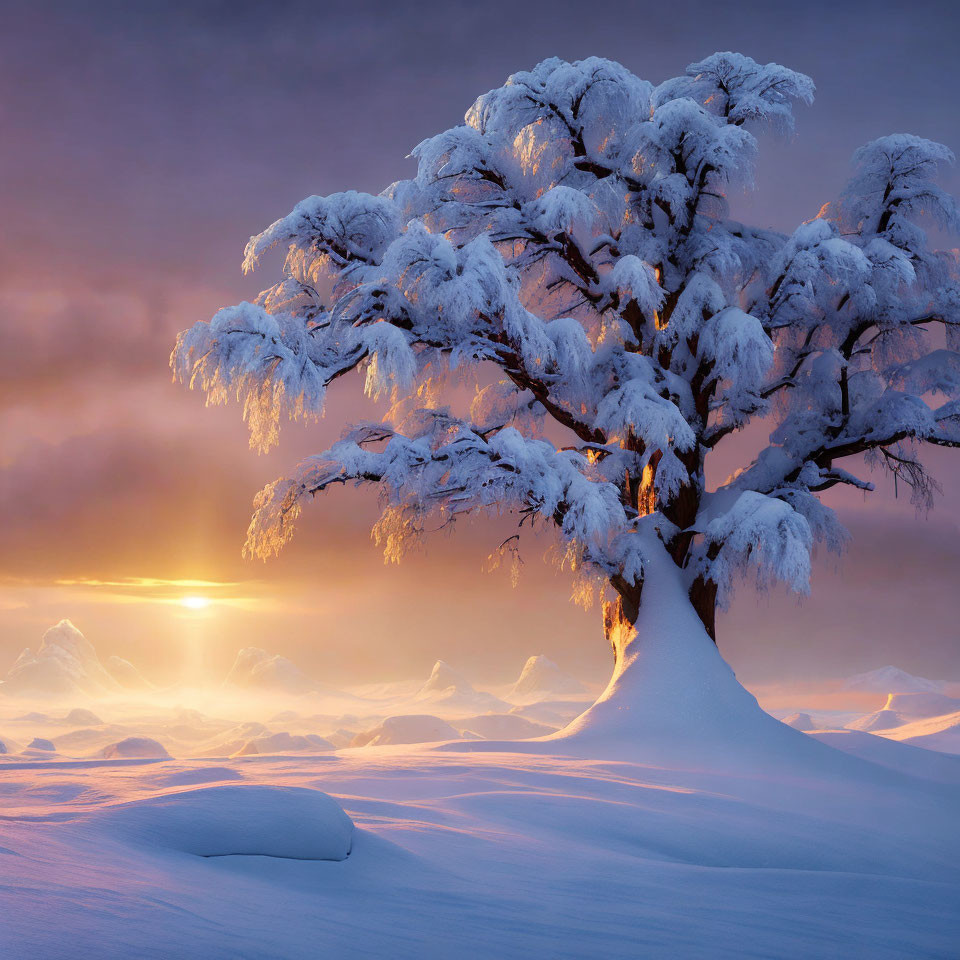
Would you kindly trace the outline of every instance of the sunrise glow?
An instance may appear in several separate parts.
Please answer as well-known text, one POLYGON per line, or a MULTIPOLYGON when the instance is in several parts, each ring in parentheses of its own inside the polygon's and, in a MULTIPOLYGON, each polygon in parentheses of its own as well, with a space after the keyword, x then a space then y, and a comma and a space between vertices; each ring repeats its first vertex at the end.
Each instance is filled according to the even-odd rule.
POLYGON ((209 598, 201 596, 187 596, 180 599, 180 603, 182 606, 192 610, 202 610, 208 608, 212 602, 209 598))

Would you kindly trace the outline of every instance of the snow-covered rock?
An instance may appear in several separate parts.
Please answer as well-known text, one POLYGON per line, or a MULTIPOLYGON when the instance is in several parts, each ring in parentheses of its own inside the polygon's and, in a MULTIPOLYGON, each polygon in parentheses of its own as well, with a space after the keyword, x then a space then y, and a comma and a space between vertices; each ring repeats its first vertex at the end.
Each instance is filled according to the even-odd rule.
POLYGON ((508 695, 510 699, 532 699, 555 698, 559 695, 573 695, 585 693, 585 689, 582 683, 563 671, 552 661, 545 656, 539 655, 530 657, 526 662, 518 678, 508 695))
POLYGON ((52 752, 56 749, 52 741, 42 738, 34 738, 27 747, 28 750, 48 751, 52 752))
POLYGON ((459 732, 445 721, 435 716, 425 715, 405 715, 386 718, 373 729, 357 735, 350 745, 355 747, 418 743, 455 740, 461 739, 459 732))
POLYGON ((288 753, 300 753, 307 752, 312 753, 333 751, 336 747, 328 740, 315 734, 295 735, 286 732, 279 732, 258 737, 247 741, 233 756, 239 757, 261 755, 272 755, 288 753))
POLYGON ((295 664, 287 658, 277 655, 271 655, 261 648, 249 647, 240 650, 225 680, 225 685, 269 692, 284 692, 296 694, 307 693, 317 688, 317 684, 313 681, 295 664))
POLYGON ((353 824, 340 805, 330 796, 317 790, 293 786, 222 784, 112 806, 90 819, 93 829, 100 828, 111 838, 132 843, 137 846, 159 847, 203 857, 238 856, 260 856, 307 860, 345 860, 352 846, 353 824))
POLYGON ((429 678, 416 694, 414 699, 419 702, 424 702, 441 707, 448 712, 506 712, 510 706, 491 694, 476 690, 464 676, 452 668, 444 661, 438 660, 434 665, 429 678))
POLYGON ((156 740, 148 737, 131 736, 106 746, 99 754, 106 759, 129 758, 147 758, 166 759, 170 758, 170 754, 162 744, 156 740))
POLYGON ((457 721, 458 726, 466 733, 473 733, 485 739, 520 740, 544 736, 555 732, 557 727, 535 722, 514 714, 485 714, 457 721))
POLYGON ((902 692, 941 693, 944 687, 941 683, 912 675, 892 666, 886 666, 871 671, 853 676, 847 679, 843 686, 845 690, 885 693, 902 692))
POLYGON ((46 631, 37 650, 25 649, 8 673, 0 690, 6 694, 33 696, 50 696, 79 695, 97 696, 116 691, 119 685, 102 665, 93 646, 69 620, 64 619, 46 631))

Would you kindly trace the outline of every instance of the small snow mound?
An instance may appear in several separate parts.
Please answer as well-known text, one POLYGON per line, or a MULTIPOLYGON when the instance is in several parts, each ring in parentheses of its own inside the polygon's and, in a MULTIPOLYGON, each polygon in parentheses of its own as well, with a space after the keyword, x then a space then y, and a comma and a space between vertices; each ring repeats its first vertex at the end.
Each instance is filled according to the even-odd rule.
POLYGON ((518 679, 508 695, 512 698, 534 698, 570 694, 579 694, 585 692, 584 686, 576 679, 563 671, 552 661, 542 655, 530 657, 526 662, 518 679))
POLYGON ((473 733, 485 739, 520 740, 543 736, 553 733, 557 728, 543 724, 512 714, 488 714, 457 721, 465 733, 473 733))
POLYGON ((287 658, 277 655, 271 655, 261 648, 250 647, 239 650, 234 663, 225 680, 225 684, 249 689, 293 693, 308 693, 318 686, 301 671, 299 667, 287 658))
POLYGON ((335 799, 320 791, 301 787, 225 784, 183 791, 117 805, 92 816, 88 823, 135 845, 168 849, 203 857, 242 855, 304 860, 345 860, 352 846, 353 823, 335 799))
POLYGON ((103 747, 100 755, 105 759, 134 758, 169 759, 170 755, 160 742, 148 737, 129 737, 103 747))
POLYGON ((816 729, 816 725, 812 719, 809 713, 799 712, 784 718, 782 722, 787 725, 801 731, 810 731, 816 729))
POLYGON ((383 722, 371 730, 357 735, 351 742, 352 747, 421 743, 454 740, 460 739, 460 733, 445 721, 437 717, 428 715, 405 715, 386 718, 383 722))
POLYGON ((294 735, 287 732, 280 732, 250 739, 232 756, 239 757, 261 755, 273 755, 286 753, 321 752, 328 752, 336 749, 332 743, 324 738, 314 734, 294 735))
POLYGON ((51 752, 55 750, 55 746, 50 740, 41 738, 34 738, 26 749, 33 750, 47 751, 51 752))
POLYGON ((83 726, 100 725, 104 722, 97 715, 88 709, 80 708, 74 708, 69 711, 64 718, 64 722, 83 726))
POLYGON ((912 675, 892 666, 885 666, 872 671, 856 675, 847 679, 843 686, 845 690, 885 693, 897 692, 926 693, 941 693, 944 687, 941 683, 912 675))

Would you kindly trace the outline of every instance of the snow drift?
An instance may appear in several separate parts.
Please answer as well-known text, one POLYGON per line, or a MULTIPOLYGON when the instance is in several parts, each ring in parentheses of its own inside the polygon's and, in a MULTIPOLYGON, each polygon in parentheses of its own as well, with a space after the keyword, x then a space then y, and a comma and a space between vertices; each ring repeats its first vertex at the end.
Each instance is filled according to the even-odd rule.
POLYGON ((405 715, 386 718, 373 729, 356 735, 349 746, 355 747, 400 744, 411 744, 442 741, 459 740, 461 736, 459 732, 445 721, 437 717, 428 715, 405 715))
POLYGON ((272 734, 266 734, 247 741, 233 756, 240 757, 260 755, 272 755, 288 753, 321 752, 325 753, 334 751, 335 747, 331 742, 316 734, 295 735, 288 732, 279 732, 272 734))
POLYGON ((319 686, 312 680, 295 664, 287 658, 277 655, 271 655, 261 648, 249 647, 240 650, 224 682, 226 685, 267 692, 283 692, 295 694, 309 693, 319 686))
POLYGON ((491 694, 476 690, 466 678, 442 660, 437 660, 433 666, 430 677, 413 698, 419 702, 427 702, 451 712, 506 712, 510 706, 491 694))
POLYGON ((336 801, 326 793, 301 787, 226 784, 173 793, 113 806, 90 817, 88 824, 133 844, 164 848, 201 857, 261 856, 303 860, 344 860, 350 854, 354 824, 336 801))

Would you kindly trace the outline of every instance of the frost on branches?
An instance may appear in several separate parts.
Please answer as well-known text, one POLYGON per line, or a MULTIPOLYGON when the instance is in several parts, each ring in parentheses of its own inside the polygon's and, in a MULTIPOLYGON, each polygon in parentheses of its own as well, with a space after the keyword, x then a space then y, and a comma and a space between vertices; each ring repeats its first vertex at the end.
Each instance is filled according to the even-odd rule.
POLYGON ((272 247, 286 250, 283 278, 252 303, 230 307, 181 334, 171 359, 176 377, 218 402, 237 397, 259 449, 276 442, 280 416, 316 417, 333 381, 361 370, 368 394, 390 406, 382 422, 352 425, 340 441, 260 492, 247 540, 248 553, 267 558, 289 539, 304 500, 342 482, 378 484, 386 507, 373 533, 392 558, 419 538, 429 513, 449 523, 464 513, 513 509, 520 520, 552 524, 581 589, 593 582, 611 588, 617 623, 633 624, 643 603, 644 570, 652 563, 672 563, 708 634, 737 577, 752 567, 759 579, 807 589, 810 549, 819 540, 838 547, 846 535, 818 494, 840 483, 871 490, 863 466, 892 470, 925 505, 936 488, 918 457, 924 444, 960 446, 960 295, 957 256, 930 249, 922 224, 960 227, 957 202, 935 185, 936 174, 954 157, 941 145, 908 134, 882 138, 856 151, 853 178, 840 199, 788 236, 730 220, 726 191, 750 184, 759 131, 791 129, 793 103, 811 103, 815 86, 803 74, 727 52, 690 65, 683 75, 654 86, 609 60, 546 61, 477 99, 462 124, 417 146, 418 175, 375 196, 350 192, 306 199, 247 245, 243 268, 250 271, 272 247), (717 490, 705 490, 705 462, 718 443, 758 417, 772 425, 767 448, 717 490), (475 372, 478 386, 468 418, 439 404, 446 372, 475 372))

